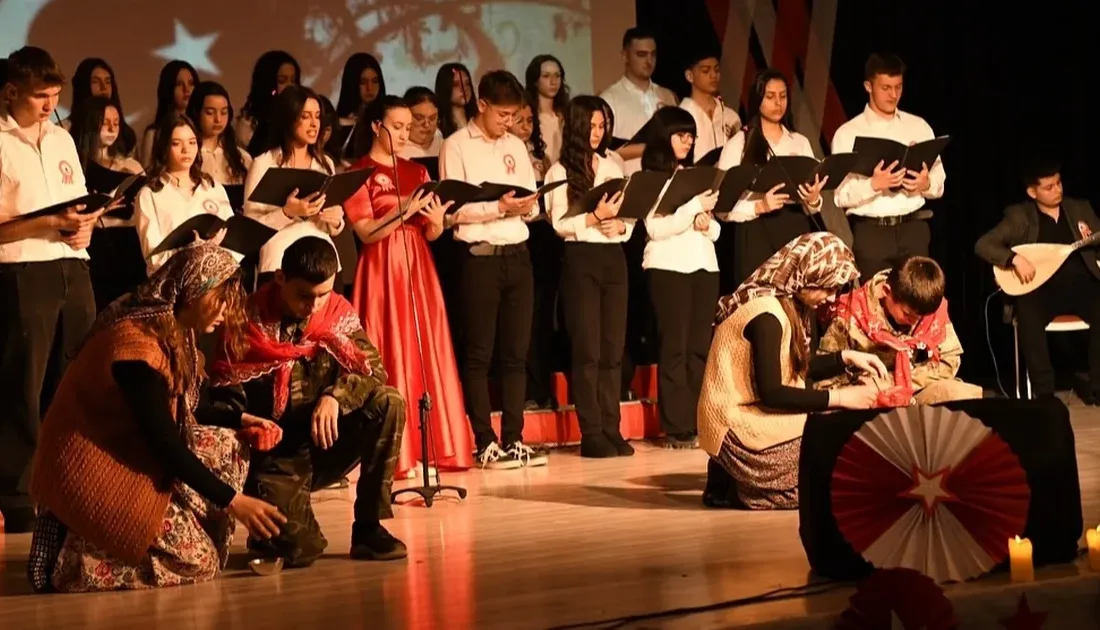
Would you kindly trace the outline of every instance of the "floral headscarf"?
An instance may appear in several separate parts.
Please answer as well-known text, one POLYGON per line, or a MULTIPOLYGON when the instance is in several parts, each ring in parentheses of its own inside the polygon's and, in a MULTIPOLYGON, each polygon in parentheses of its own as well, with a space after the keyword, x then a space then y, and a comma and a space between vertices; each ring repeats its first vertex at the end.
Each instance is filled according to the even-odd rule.
POLYGON ((802 289, 817 289, 836 290, 860 277, 853 254, 840 238, 828 232, 815 232, 801 235, 791 241, 765 262, 732 294, 723 297, 719 300, 716 324, 725 321, 741 306, 758 297, 792 297, 802 289))
MULTIPOLYGON (((230 278, 239 270, 239 264, 228 251, 214 243, 204 242, 180 249, 148 279, 131 292, 117 299, 99 315, 89 336, 125 320, 145 320, 167 316, 174 317, 177 308, 198 299, 230 278)), ((177 357, 178 361, 188 361, 191 375, 200 372, 200 358, 193 332, 188 331, 185 337, 185 356, 177 357)), ((193 378, 185 384, 188 407, 192 410, 198 404, 199 378, 193 378)))

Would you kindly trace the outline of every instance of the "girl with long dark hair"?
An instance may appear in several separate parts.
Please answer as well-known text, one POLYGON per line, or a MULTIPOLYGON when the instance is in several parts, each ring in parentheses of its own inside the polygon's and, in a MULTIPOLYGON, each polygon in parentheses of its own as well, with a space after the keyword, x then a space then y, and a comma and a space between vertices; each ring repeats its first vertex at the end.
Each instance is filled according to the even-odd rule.
MULTIPOLYGON (((810 215, 820 211, 822 202, 821 192, 826 182, 816 178, 814 184, 800 186, 798 191, 785 191, 782 184, 763 194, 747 194, 723 220, 736 222, 732 261, 733 277, 723 284, 734 287, 746 278, 761 264, 793 238, 816 229, 810 215)), ((774 155, 798 155, 814 157, 808 138, 793 130, 793 118, 787 79, 776 70, 769 69, 757 74, 750 91, 747 107, 748 120, 746 130, 735 135, 724 147, 718 164, 719 168, 728 169, 743 164, 762 166, 774 155)))
POLYGON ((300 85, 301 69, 296 59, 285 51, 268 51, 258 58, 253 68, 248 96, 236 119, 235 130, 238 143, 254 157, 265 150, 251 145, 254 138, 261 144, 266 144, 267 138, 266 124, 269 116, 272 103, 277 95, 290 85, 300 85))
POLYGON ((156 96, 157 102, 154 118, 145 130, 137 156, 138 161, 148 167, 151 163, 155 131, 161 120, 173 114, 178 115, 185 114, 188 102, 195 87, 199 82, 198 73, 190 63, 179 60, 169 61, 162 69, 158 79, 156 96))
POLYGON ((428 243, 442 235, 445 208, 434 195, 413 195, 418 186, 430 180, 426 168, 420 164, 398 157, 407 143, 414 124, 409 106, 396 96, 382 96, 367 106, 359 120, 365 138, 361 145, 363 157, 351 167, 376 169, 366 184, 347 204, 347 216, 363 245, 358 262, 353 300, 368 334, 381 353, 392 386, 396 387, 407 401, 407 419, 397 471, 398 478, 407 477, 425 457, 436 467, 453 470, 471 468, 473 447, 465 418, 464 403, 447 315, 436 270, 428 243), (430 425, 433 453, 421 453, 418 412, 416 403, 426 388, 434 400, 430 425), (423 367, 416 343, 417 334, 423 343, 423 367), (398 218, 404 209, 404 222, 398 218))
POLYGON ((572 391, 582 435, 581 457, 608 457, 633 455, 634 450, 620 433, 620 403, 622 361, 625 342, 628 292, 628 276, 622 244, 630 238, 635 221, 617 218, 623 194, 604 195, 594 212, 565 219, 568 208, 594 187, 608 180, 624 177, 624 166, 616 154, 608 150, 612 134, 609 105, 598 96, 577 96, 565 108, 563 141, 560 158, 547 172, 546 182, 566 180, 567 185, 550 192, 548 210, 553 227, 565 241, 561 280, 561 295, 567 328, 572 347, 572 391))
POLYGON ((552 164, 558 160, 562 147, 564 112, 570 101, 569 89, 565 82, 565 71, 559 60, 552 55, 544 54, 535 56, 527 67, 525 73, 525 86, 532 108, 532 130, 530 141, 534 158, 552 164))
POLYGON ((200 138, 201 165, 204 172, 216 182, 223 185, 237 185, 242 184, 253 159, 238 145, 233 124, 234 112, 228 92, 221 84, 210 81, 204 81, 197 86, 190 99, 186 111, 187 117, 197 125, 200 138))
POLYGON ((120 98, 118 84, 113 70, 107 62, 98 58, 86 58, 80 62, 72 78, 72 97, 70 109, 70 118, 61 124, 67 129, 71 129, 72 113, 78 109, 83 101, 94 96, 106 97, 117 112, 119 120, 118 142, 112 146, 117 155, 132 156, 137 144, 137 134, 126 122, 120 98))
POLYGON ((362 154, 357 151, 354 139, 358 131, 356 121, 363 109, 379 97, 387 94, 381 66, 376 58, 371 54, 360 52, 350 56, 345 63, 342 74, 340 90, 335 108, 339 119, 339 126, 343 128, 351 127, 346 135, 334 131, 331 140, 324 145, 328 154, 337 154, 350 163, 362 154))
MULTIPOLYGON (((658 404, 661 426, 666 436, 666 448, 696 448, 696 408, 711 337, 711 324, 719 292, 718 265, 714 246, 721 229, 711 213, 717 200, 717 192, 703 192, 668 215, 655 215, 656 205, 644 221, 648 238, 641 265, 647 271, 658 336, 658 404)), ((670 173, 690 165, 696 130, 693 116, 682 108, 664 107, 654 114, 642 158, 642 169, 670 173)))
POLYGON ((447 63, 441 67, 436 76, 434 90, 439 119, 439 129, 444 139, 465 126, 468 121, 478 114, 477 99, 469 69, 461 63, 447 63))

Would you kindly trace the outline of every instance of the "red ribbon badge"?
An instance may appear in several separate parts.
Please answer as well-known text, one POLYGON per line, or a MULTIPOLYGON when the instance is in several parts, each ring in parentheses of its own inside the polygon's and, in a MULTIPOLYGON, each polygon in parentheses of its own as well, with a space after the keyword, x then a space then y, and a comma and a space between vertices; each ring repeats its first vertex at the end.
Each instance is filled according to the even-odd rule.
POLYGON ((208 199, 202 203, 203 210, 210 214, 218 214, 219 207, 216 201, 208 199))
POLYGON ((59 164, 59 169, 62 176, 62 181, 64 185, 71 185, 74 183, 72 166, 67 161, 61 161, 59 164))
POLYGON ((514 175, 516 172, 516 163, 514 158, 510 153, 504 156, 503 161, 508 175, 514 175))
POLYGON ((1092 234, 1091 228, 1090 228, 1085 221, 1079 221, 1077 226, 1082 238, 1089 238, 1092 234))

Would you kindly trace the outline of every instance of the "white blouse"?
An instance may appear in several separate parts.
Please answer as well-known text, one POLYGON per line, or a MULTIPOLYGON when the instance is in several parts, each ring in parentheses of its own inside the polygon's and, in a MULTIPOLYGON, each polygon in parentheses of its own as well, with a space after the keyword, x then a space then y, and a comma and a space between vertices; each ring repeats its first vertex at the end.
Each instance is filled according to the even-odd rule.
POLYGON ((705 212, 700 202, 694 198, 667 215, 658 216, 654 213, 670 183, 670 179, 644 222, 648 238, 643 255, 642 268, 669 271, 687 274, 700 270, 717 273, 719 269, 714 244, 720 233, 720 223, 712 219, 706 232, 697 231, 694 227, 695 216, 705 212))
MULTIPOLYGON (((224 220, 231 219, 233 212, 226 192, 221 184, 199 185, 190 196, 167 179, 162 189, 155 192, 147 185, 140 190, 135 201, 135 222, 143 254, 147 259, 147 271, 150 276, 169 259, 174 252, 163 252, 149 259, 149 254, 174 230, 192 217, 207 213, 214 214, 224 220)), ((183 184, 189 187, 192 183, 188 181, 183 184)))
POLYGON ((438 157, 443 143, 443 137, 440 131, 437 129, 430 145, 426 148, 420 145, 414 143, 410 140, 399 153, 399 157, 406 159, 410 159, 432 157, 438 157))
MULTIPOLYGON (((626 229, 625 233, 611 237, 606 236, 595 226, 586 226, 587 213, 564 219, 570 205, 568 199, 568 184, 550 191, 547 196, 547 205, 549 217, 556 232, 567 242, 582 242, 608 244, 625 242, 630 239, 636 219, 623 219, 626 229)), ((625 177, 623 163, 616 153, 608 151, 609 157, 596 156, 597 164, 593 185, 597 186, 609 180, 625 177)), ((556 163, 551 166, 546 175, 546 183, 566 180, 566 171, 563 165, 556 163)))
MULTIPOLYGON (((801 134, 784 128, 783 134, 778 142, 774 143, 769 142, 773 155, 786 156, 798 156, 815 157, 809 140, 801 134)), ((741 165, 746 138, 745 132, 738 132, 724 147, 719 159, 718 168, 725 170, 741 165)), ((722 219, 726 221, 745 222, 757 219, 755 207, 756 202, 764 198, 764 194, 747 192, 734 206, 731 212, 722 219)), ((798 199, 792 196, 792 202, 798 199)))
MULTIPOLYGON (((228 164, 224 148, 220 145, 211 151, 204 146, 200 151, 202 159, 202 171, 209 176, 217 183, 224 185, 238 185, 243 183, 244 177, 235 178, 230 176, 228 169, 228 164)), ((252 158, 245 150, 238 147, 233 147, 240 155, 247 174, 252 162, 252 158)))

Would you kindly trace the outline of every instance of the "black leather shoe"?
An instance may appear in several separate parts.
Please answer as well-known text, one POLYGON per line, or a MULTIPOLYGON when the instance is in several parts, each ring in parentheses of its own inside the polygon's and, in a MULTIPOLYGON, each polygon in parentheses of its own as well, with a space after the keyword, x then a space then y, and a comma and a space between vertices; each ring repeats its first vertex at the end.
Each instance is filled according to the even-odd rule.
POLYGON ((401 559, 407 557, 407 548, 405 544, 391 534, 380 523, 367 528, 362 528, 354 524, 350 554, 351 559, 384 561, 401 559))
POLYGON ((580 453, 581 457, 590 458, 608 458, 618 456, 618 451, 614 445, 602 434, 596 435, 582 436, 580 453))
POLYGON ((634 456, 635 450, 631 444, 618 432, 605 431, 604 434, 608 441, 615 449, 618 456, 634 456))

